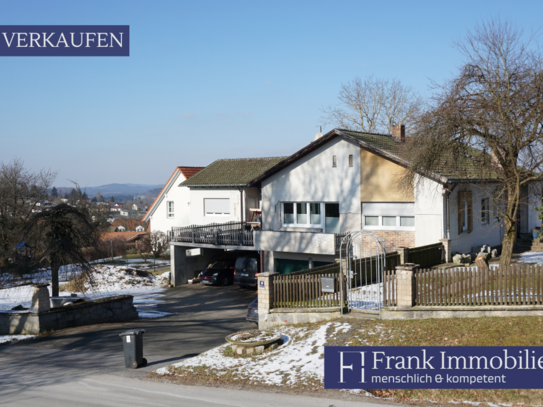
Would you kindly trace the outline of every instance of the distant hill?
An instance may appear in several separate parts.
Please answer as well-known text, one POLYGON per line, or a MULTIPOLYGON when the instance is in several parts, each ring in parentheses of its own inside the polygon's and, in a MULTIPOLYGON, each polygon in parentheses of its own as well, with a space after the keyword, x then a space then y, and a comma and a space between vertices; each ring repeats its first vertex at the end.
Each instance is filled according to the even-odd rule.
MULTIPOLYGON (((85 187, 81 186, 81 190, 86 192, 89 197, 95 196, 97 191, 100 191, 101 195, 105 198, 113 196, 130 195, 134 196, 143 195, 152 189, 154 193, 157 188, 158 190, 156 194, 162 189, 163 185, 134 184, 128 183, 124 184, 115 183, 93 187, 85 187)), ((57 187, 58 191, 70 190, 74 187, 57 187)))

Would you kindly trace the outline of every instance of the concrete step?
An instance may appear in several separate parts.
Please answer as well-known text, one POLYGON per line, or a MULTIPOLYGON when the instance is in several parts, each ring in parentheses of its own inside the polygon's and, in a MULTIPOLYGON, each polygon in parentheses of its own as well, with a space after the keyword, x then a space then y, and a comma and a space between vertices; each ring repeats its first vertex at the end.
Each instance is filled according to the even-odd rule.
POLYGON ((362 311, 352 310, 349 314, 345 314, 341 317, 348 319, 379 319, 380 317, 379 311, 362 311))

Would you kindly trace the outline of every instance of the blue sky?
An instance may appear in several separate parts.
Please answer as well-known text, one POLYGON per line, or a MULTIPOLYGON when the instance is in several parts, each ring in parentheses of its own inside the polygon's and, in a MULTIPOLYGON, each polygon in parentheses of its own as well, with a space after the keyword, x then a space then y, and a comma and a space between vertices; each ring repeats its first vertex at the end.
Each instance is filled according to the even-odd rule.
POLYGON ((356 77, 396 78, 429 96, 430 78, 439 82, 451 76, 462 63, 461 56, 450 45, 479 22, 495 17, 505 18, 528 30, 541 28, 542 1, 325 1, 90 1, 0 1, 0 25, 130 25, 131 56, 126 58, 3 57, 0 61, 0 161, 22 158, 29 169, 49 168, 58 172, 56 186, 70 185, 69 180, 76 180, 82 187, 116 183, 163 184, 177 165, 205 166, 219 158, 289 155, 310 142, 322 121, 321 107, 335 104, 340 85, 356 77))

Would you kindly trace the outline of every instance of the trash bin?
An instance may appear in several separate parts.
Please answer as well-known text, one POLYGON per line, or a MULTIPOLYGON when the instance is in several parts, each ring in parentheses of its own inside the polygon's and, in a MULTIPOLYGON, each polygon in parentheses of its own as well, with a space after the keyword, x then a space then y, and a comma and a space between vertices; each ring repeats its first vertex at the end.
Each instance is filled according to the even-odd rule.
POLYGON ((143 335, 146 331, 143 329, 137 329, 124 332, 119 334, 123 339, 125 362, 125 367, 135 369, 139 367, 147 365, 147 360, 143 356, 143 335))

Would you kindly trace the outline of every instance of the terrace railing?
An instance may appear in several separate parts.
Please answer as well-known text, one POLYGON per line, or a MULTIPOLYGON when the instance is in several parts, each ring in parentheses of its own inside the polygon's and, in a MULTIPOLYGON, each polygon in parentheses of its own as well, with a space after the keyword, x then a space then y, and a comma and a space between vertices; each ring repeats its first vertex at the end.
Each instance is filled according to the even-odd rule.
POLYGON ((175 242, 200 243, 216 245, 254 246, 254 232, 250 226, 245 222, 229 222, 227 223, 216 223, 205 225, 195 225, 184 227, 172 227, 172 236, 171 240, 175 242))

